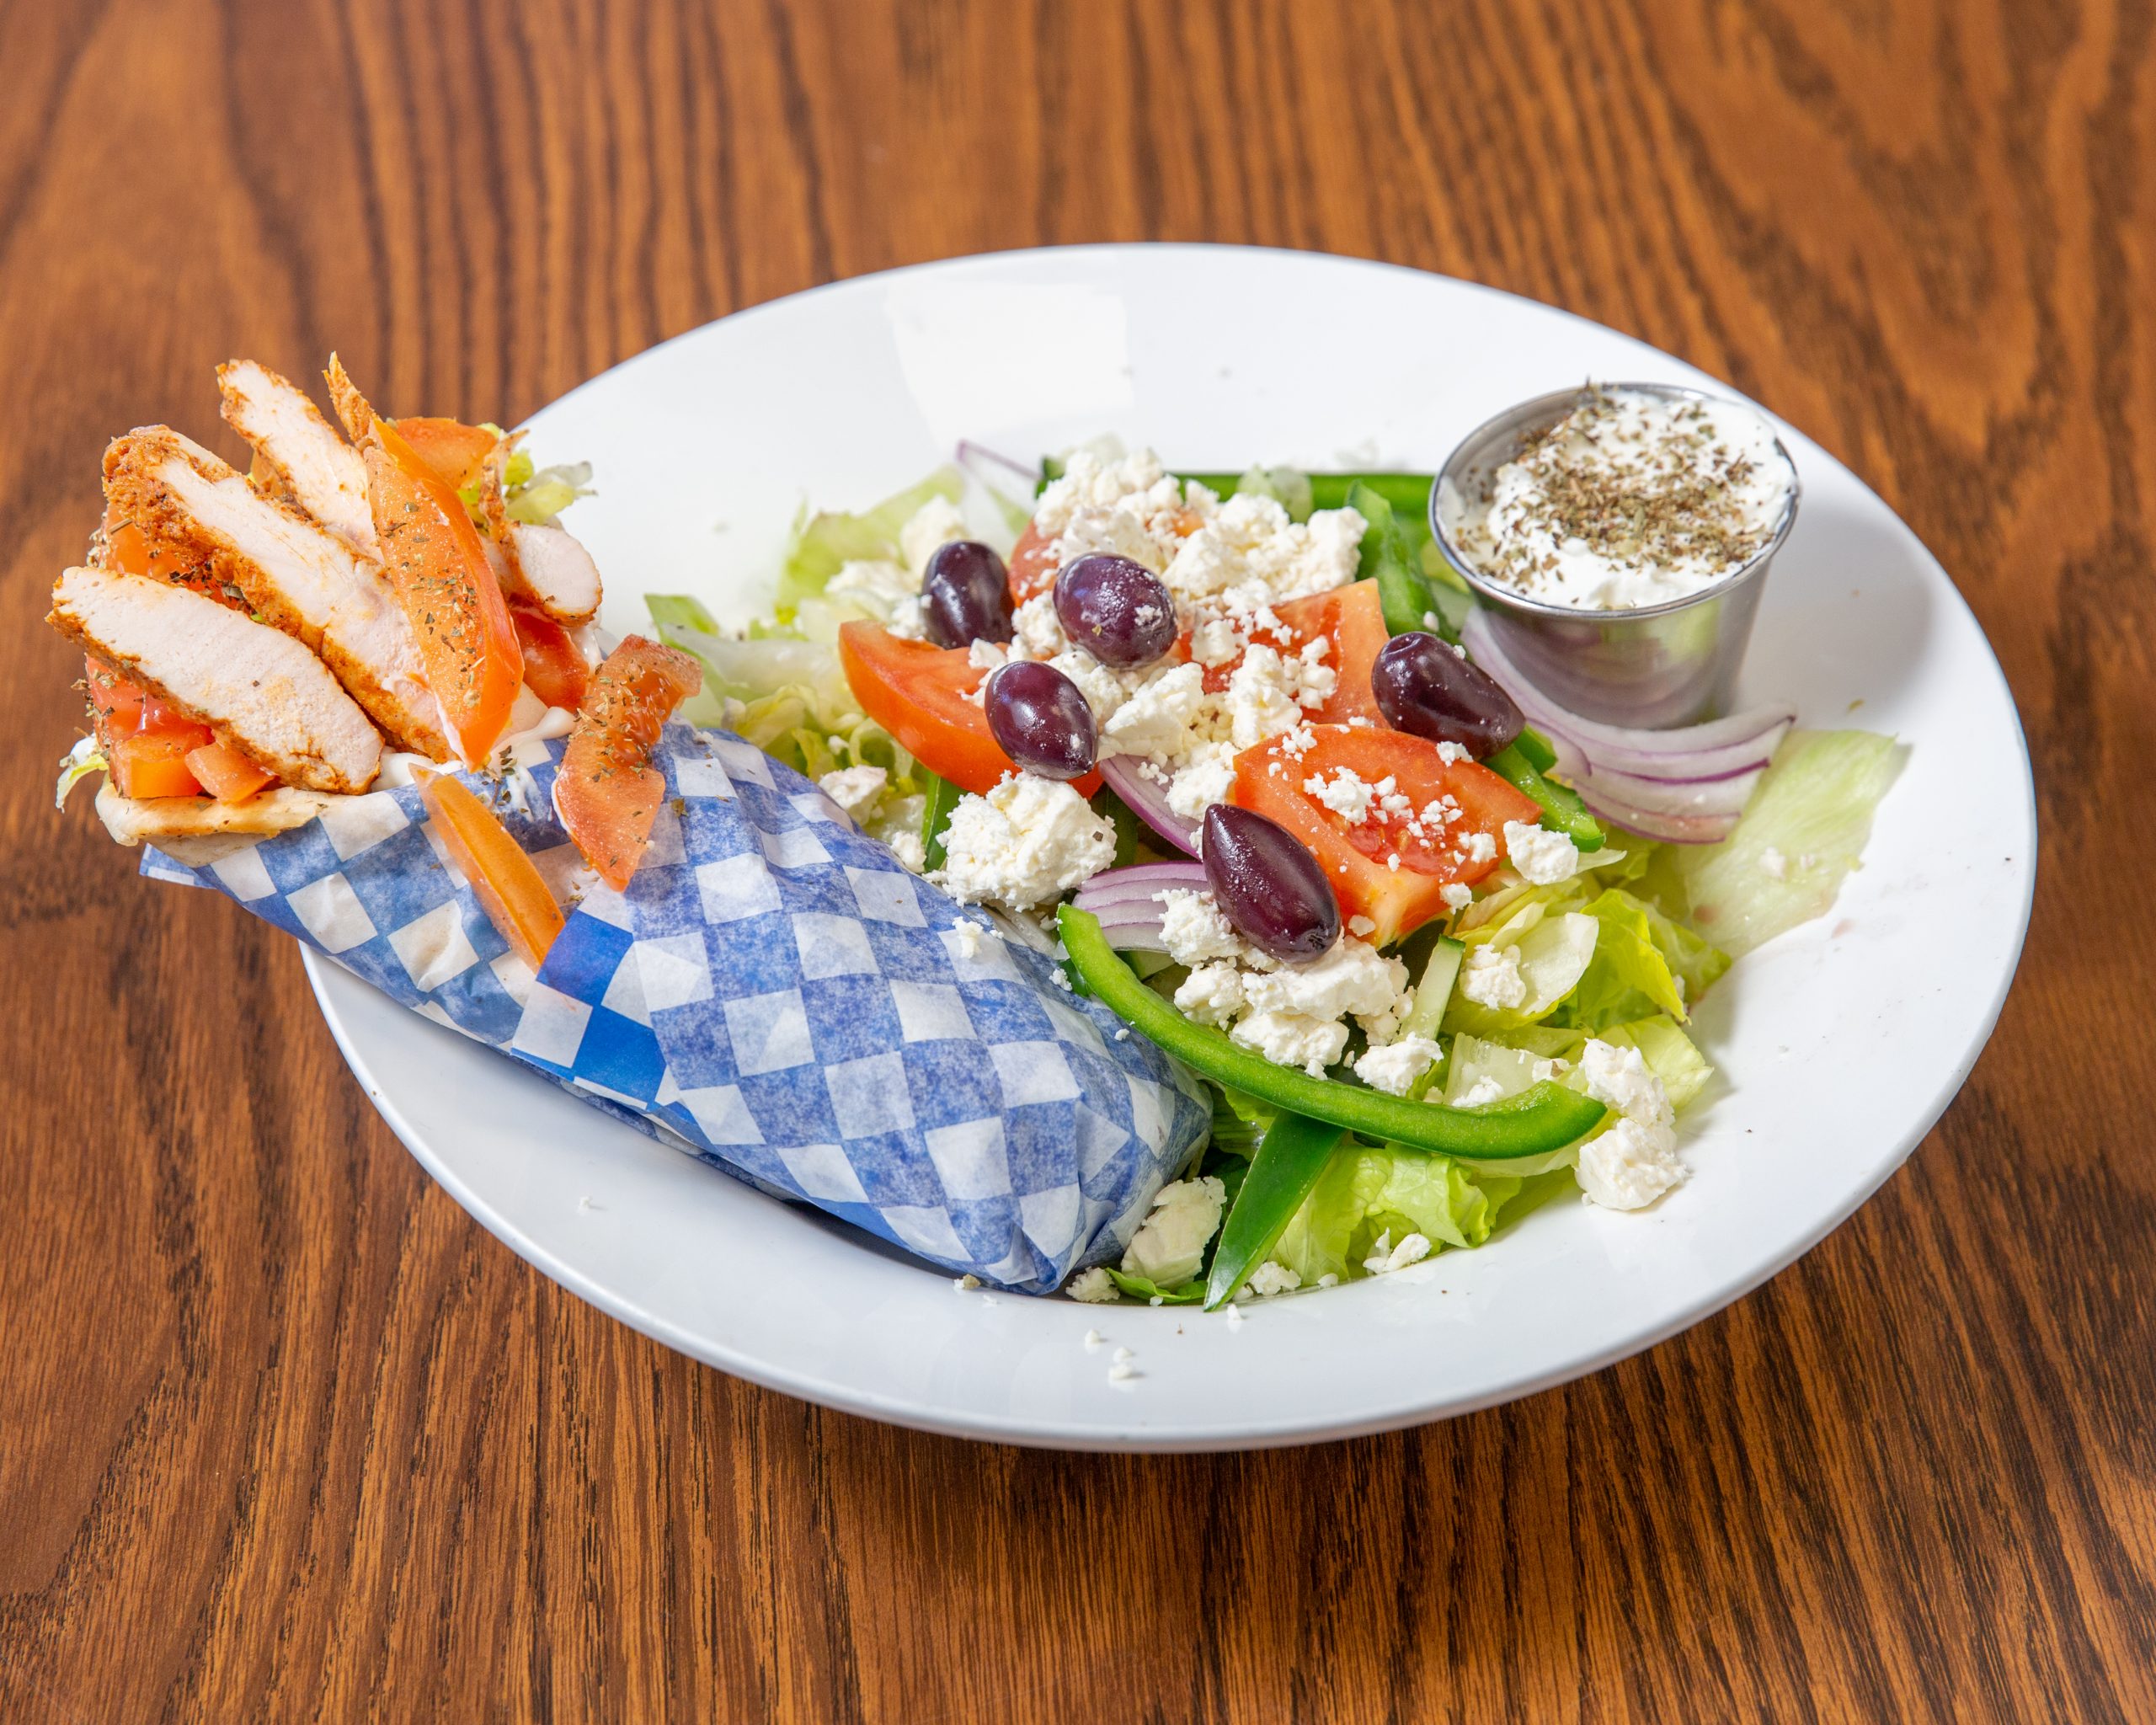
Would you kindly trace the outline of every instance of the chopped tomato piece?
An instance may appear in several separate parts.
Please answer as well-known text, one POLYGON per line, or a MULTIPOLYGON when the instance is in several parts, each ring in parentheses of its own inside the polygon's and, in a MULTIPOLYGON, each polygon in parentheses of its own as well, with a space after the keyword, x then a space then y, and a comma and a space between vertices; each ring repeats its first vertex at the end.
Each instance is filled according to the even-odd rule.
POLYGON ((509 609, 522 654, 524 682, 547 705, 576 712, 583 704, 590 679, 589 666, 566 628, 534 606, 513 603, 509 609))
POLYGON ((566 921, 539 871, 494 814, 462 782, 446 774, 422 774, 419 788, 435 830, 492 923, 516 954, 536 972, 566 921))
POLYGON ((507 724, 522 677, 521 650, 507 606, 471 518, 452 489, 436 478, 395 426, 376 418, 365 455, 371 507, 382 551, 382 566, 417 638, 426 682, 440 702, 460 757, 470 766, 483 763, 507 724))
POLYGON ((86 683, 90 700, 109 734, 125 734, 139 729, 146 694, 141 686, 124 678, 94 657, 85 654, 86 683))
POLYGON ((1007 585, 1015 606, 1047 590, 1053 584, 1058 570, 1053 557, 1053 542, 1043 537, 1030 521, 1017 542, 1007 562, 1007 585))
MULTIPOLYGON (((1325 662, 1337 673, 1335 692, 1310 716, 1317 723, 1343 724, 1361 717, 1376 727, 1385 724, 1372 691, 1371 671, 1376 657, 1389 638, 1375 581, 1358 580, 1334 590, 1279 604, 1271 608, 1282 630, 1257 629, 1250 637, 1290 655, 1302 651, 1311 639, 1322 636, 1333 644, 1325 662)), ((1205 669, 1205 686, 1214 693, 1225 691, 1243 654, 1232 660, 1205 669)))
POLYGON ((187 769, 201 788, 219 802, 243 801, 275 782, 275 777, 237 750, 223 743, 214 741, 189 750, 184 758, 187 769))
POLYGON ((191 751, 213 741, 208 726, 184 723, 153 729, 145 729, 113 739, 108 745, 107 756, 112 782, 121 795, 138 800, 197 796, 201 790, 185 759, 191 751))
POLYGON ((1471 761, 1448 762, 1431 741, 1392 730, 1329 725, 1313 727, 1315 740, 1299 756, 1288 751, 1283 737, 1239 755, 1229 801, 1277 820, 1310 848, 1332 886, 1344 921, 1363 916, 1376 925, 1372 941, 1386 945, 1445 911, 1444 887, 1479 880, 1497 866, 1507 821, 1536 821, 1540 808, 1497 774, 1471 761), (1333 788, 1336 803, 1369 795, 1360 819, 1355 820, 1305 787, 1318 779, 1333 788))
MULTIPOLYGON (((871 622, 856 621, 841 624, 839 638, 840 659, 850 686, 865 711, 934 772, 965 790, 984 795, 1003 777, 1019 770, 995 741, 981 705, 971 697, 985 676, 964 649, 937 648, 928 643, 899 638, 871 622)), ((1090 798, 1101 782, 1097 772, 1071 782, 1081 795, 1090 798)))
POLYGON ((563 823, 588 862, 617 891, 627 888, 646 848, 664 789, 664 776, 648 763, 664 725, 675 707, 701 687, 701 672, 694 659, 675 649, 634 635, 627 637, 600 667, 567 745, 555 782, 554 803, 563 823))
POLYGON ((498 441, 494 432, 446 418, 415 417, 395 420, 394 428, 428 475, 454 490, 462 490, 478 478, 481 467, 498 441))

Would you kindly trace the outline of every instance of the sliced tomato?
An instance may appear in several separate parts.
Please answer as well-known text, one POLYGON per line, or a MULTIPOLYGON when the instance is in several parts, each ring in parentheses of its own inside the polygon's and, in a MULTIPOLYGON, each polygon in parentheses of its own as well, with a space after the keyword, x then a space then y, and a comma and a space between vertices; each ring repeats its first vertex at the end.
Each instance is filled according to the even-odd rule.
POLYGON ((512 603, 509 608, 522 654, 524 682, 548 706, 578 712, 584 700, 590 674, 583 654, 563 625, 530 605, 512 603))
POLYGON ((1444 887, 1480 879, 1497 866, 1506 822, 1539 820, 1539 807, 1492 771, 1470 761, 1447 762, 1433 743, 1401 732, 1327 724, 1312 727, 1315 740, 1299 755, 1289 752, 1283 737, 1238 756, 1229 801, 1275 819, 1309 846, 1332 885, 1344 920, 1364 916, 1377 926, 1370 939, 1384 946, 1444 912, 1444 887), (1406 807, 1390 814, 1374 804, 1364 820, 1353 823, 1304 787, 1314 778, 1336 783, 1342 769, 1364 785, 1376 787, 1387 778, 1406 807), (1423 818, 1430 805, 1449 797, 1460 812, 1446 820, 1423 818), (1471 843, 1476 835, 1487 835, 1487 848, 1471 843))
POLYGON ((1053 556, 1053 543, 1030 521, 1013 548, 1007 563, 1007 584, 1014 606, 1023 603, 1050 588, 1058 571, 1053 556))
POLYGON ((197 796, 202 789, 186 762, 189 753, 214 741, 209 727, 182 720, 115 738, 108 745, 107 758, 114 786, 124 796, 139 800, 197 796))
MULTIPOLYGON (((1378 727, 1385 724, 1372 692, 1371 672, 1376 657, 1389 638, 1375 581, 1358 580, 1333 590, 1276 605, 1272 609, 1282 628, 1253 630, 1251 639, 1273 646, 1286 655, 1300 652, 1312 638, 1323 636, 1333 644, 1326 661, 1337 672, 1336 692, 1310 715, 1315 722, 1343 725, 1360 718, 1378 727)), ((1205 668, 1205 686, 1214 693, 1225 690, 1242 654, 1232 660, 1205 668)))
POLYGON ((220 802, 241 802, 276 782, 274 775, 230 745, 214 740, 189 751, 184 760, 189 773, 205 792, 220 802))
POLYGON ((499 441, 494 432, 446 418, 414 417, 395 420, 395 430, 429 475, 454 491, 465 489, 478 478, 481 467, 499 441))
POLYGON ((100 719, 110 735, 125 734, 139 729, 146 692, 92 656, 85 654, 86 682, 88 696, 100 719))
POLYGON ((600 667, 567 745, 555 782, 554 804, 564 825, 586 860, 616 891, 627 887, 644 853, 664 789, 664 776, 649 765, 653 750, 673 709, 701 686, 701 672, 694 659, 677 649, 634 635, 626 638, 600 667))
POLYGON ((453 489, 437 478, 396 427, 376 419, 366 454, 371 510, 382 549, 382 566, 417 638, 426 683, 440 701, 460 757, 470 766, 483 763, 508 723, 524 670, 516 631, 476 529, 453 489))
POLYGON ((520 959, 536 972, 566 920, 539 871, 494 814, 466 786, 447 774, 422 774, 419 787, 435 831, 495 928, 520 959))
MULTIPOLYGON (((897 637, 872 622, 855 621, 841 625, 839 641, 841 661, 850 686, 865 711, 934 772, 965 790, 985 795, 1005 776, 1020 770, 995 740, 981 705, 971 697, 985 676, 966 651, 897 637)), ((1071 782, 1081 795, 1090 798, 1102 781, 1096 772, 1071 782)))

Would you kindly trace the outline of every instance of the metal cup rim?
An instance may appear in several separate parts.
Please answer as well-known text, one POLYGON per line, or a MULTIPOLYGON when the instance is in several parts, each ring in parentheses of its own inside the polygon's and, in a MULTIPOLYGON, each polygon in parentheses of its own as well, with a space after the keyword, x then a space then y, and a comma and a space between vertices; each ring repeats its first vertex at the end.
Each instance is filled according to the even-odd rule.
POLYGON ((1477 595, 1492 604, 1533 617, 1608 624, 1662 617, 1722 596, 1759 578, 1794 526, 1802 496, 1802 473, 1769 419, 1774 448, 1790 469, 1790 492, 1773 531, 1748 561, 1697 591, 1646 607, 1593 608, 1557 605, 1526 597, 1494 582, 1481 573, 1452 540, 1443 522, 1440 501, 1448 482, 1457 486, 1461 471, 1501 424, 1516 421, 1520 430, 1536 422, 1552 423, 1577 402, 1586 387, 1651 395, 1667 399, 1730 403, 1768 418, 1762 410, 1742 398, 1684 385, 1653 382, 1592 382, 1525 399, 1487 417, 1458 442, 1440 467, 1430 491, 1428 523, 1449 563, 1477 595))

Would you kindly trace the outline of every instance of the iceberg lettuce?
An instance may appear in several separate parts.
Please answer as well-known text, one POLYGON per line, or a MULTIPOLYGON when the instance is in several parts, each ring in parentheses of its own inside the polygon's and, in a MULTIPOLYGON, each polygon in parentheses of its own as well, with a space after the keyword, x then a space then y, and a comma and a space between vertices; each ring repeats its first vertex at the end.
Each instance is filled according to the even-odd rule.
POLYGON ((805 504, 797 518, 787 546, 776 596, 782 611, 822 593, 828 581, 848 562, 899 559, 899 531, 922 505, 939 496, 956 504, 963 494, 963 475, 956 467, 944 467, 915 484, 859 513, 811 512, 805 504))
POLYGON ((1609 888, 1583 907, 1582 913, 1600 926, 1593 958, 1571 996, 1554 1016, 1565 1025, 1593 1030, 1660 1011, 1683 1023, 1690 1004, 1729 968, 1730 958, 1698 935, 1622 888, 1609 888))
POLYGON ((1523 1181, 1513 1175, 1473 1170, 1454 1159, 1348 1142, 1339 1151, 1287 1227, 1271 1256, 1296 1273, 1306 1289, 1329 1274, 1344 1280, 1364 1277, 1364 1261, 1380 1235, 1389 1231, 1396 1245, 1410 1232, 1422 1233, 1436 1247, 1472 1247, 1486 1242, 1503 1206, 1518 1193, 1523 1181))

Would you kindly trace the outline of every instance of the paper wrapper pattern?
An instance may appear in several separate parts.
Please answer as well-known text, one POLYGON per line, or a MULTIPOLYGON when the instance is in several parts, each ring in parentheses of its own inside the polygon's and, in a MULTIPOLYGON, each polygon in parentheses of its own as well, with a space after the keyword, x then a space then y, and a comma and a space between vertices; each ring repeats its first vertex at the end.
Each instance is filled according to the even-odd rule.
MULTIPOLYGON (((193 864, 150 851, 143 872, 219 890, 414 1010, 478 1039, 769 1192, 811 1204, 936 1263, 1015 1290, 1048 1292, 1073 1270, 1119 1253, 1159 1186, 1183 1168, 1206 1132, 1210 1110, 1191 1076, 1101 1006, 1059 986, 1059 966, 1015 941, 955 927, 986 921, 910 873, 809 782, 736 737, 669 726, 655 760, 669 782, 650 850, 626 894, 587 889, 536 977, 510 953, 434 840, 417 789, 393 788, 340 801, 308 825, 193 864)), ((522 748, 526 814, 504 811, 504 821, 550 879, 567 882, 578 857, 550 811, 560 742, 522 748)))

